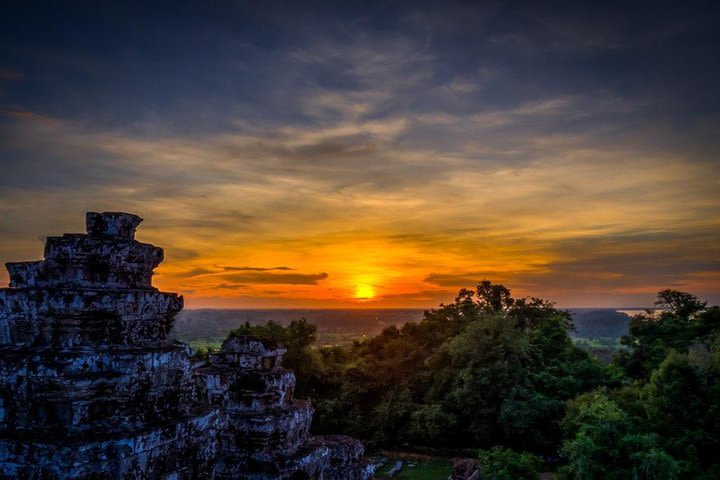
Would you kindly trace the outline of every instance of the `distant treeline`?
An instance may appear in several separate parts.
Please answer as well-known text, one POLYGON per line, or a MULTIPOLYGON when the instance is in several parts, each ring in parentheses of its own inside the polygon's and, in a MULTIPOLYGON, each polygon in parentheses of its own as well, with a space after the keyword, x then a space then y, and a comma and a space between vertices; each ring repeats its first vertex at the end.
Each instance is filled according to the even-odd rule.
POLYGON ((175 338, 186 340, 193 340, 213 338, 225 338, 230 331, 247 323, 251 325, 261 325, 271 321, 286 325, 299 318, 305 318, 312 322, 321 332, 352 333, 358 336, 378 334, 384 328, 391 325, 400 325, 410 321, 419 321, 423 316, 423 310, 415 309, 205 309, 201 310, 184 310, 178 315, 171 334, 175 338))
MULTIPOLYGON (((425 311, 417 309, 276 309, 205 309, 203 310, 185 310, 179 314, 171 333, 172 337, 187 341, 206 339, 224 339, 230 331, 246 323, 253 325, 261 325, 271 321, 286 325, 299 318, 305 318, 318 327, 319 333, 343 333, 359 337, 363 335, 376 335, 389 325, 401 326, 409 321, 420 321, 425 311)), ((572 336, 586 338, 611 337, 620 337, 627 334, 630 317, 613 309, 569 309, 576 330, 570 332, 572 336)))

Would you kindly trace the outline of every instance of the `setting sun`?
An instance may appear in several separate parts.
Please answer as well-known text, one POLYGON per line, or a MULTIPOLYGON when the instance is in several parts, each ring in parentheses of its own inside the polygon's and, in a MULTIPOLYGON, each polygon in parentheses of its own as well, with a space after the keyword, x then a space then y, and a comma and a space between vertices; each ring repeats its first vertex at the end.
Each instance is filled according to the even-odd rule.
POLYGON ((355 298, 362 300, 366 300, 371 299, 375 297, 375 287, 370 284, 356 284, 355 287, 355 298))

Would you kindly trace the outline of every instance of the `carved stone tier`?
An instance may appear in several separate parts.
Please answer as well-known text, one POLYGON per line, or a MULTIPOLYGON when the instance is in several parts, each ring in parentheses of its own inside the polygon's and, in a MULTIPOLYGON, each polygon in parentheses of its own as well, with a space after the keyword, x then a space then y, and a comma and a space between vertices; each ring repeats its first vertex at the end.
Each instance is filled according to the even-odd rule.
POLYGON ((200 411, 184 417, 175 418, 174 423, 139 432, 130 436, 114 435, 109 431, 96 440, 73 441, 60 437, 45 437, 25 439, 0 438, 0 479, 83 479, 114 480, 137 479, 190 480, 202 478, 212 478, 215 454, 215 437, 218 425, 217 410, 200 411))
POLYGON ((227 411, 228 422, 236 427, 232 431, 224 432, 220 435, 219 440, 222 450, 234 452, 238 455, 250 455, 256 459, 264 458, 269 460, 278 455, 291 455, 297 451, 307 439, 312 419, 313 409, 308 401, 296 400, 292 405, 282 408, 273 408, 260 413, 227 411))
POLYGON ((0 348, 0 403, 6 412, 0 424, 0 432, 17 436, 59 434, 75 438, 105 432, 130 432, 173 419, 189 411, 192 389, 188 347, 180 343, 135 349, 108 347, 92 350, 86 348, 54 349, 29 349, 0 348))
POLYGON ((358 440, 347 436, 336 435, 332 436, 310 437, 293 455, 262 457, 219 457, 216 463, 214 479, 268 480, 273 479, 285 480, 304 479, 341 480, 367 480, 373 476, 373 467, 363 461, 364 448, 358 440))
POLYGON ((163 249, 133 240, 135 229, 142 220, 134 215, 112 212, 100 214, 91 211, 87 216, 87 234, 67 234, 57 237, 48 237, 46 242, 44 260, 31 262, 15 262, 7 264, 10 280, 10 287, 22 288, 27 287, 56 287, 67 288, 78 287, 112 289, 154 289, 151 284, 153 269, 163 261, 163 249))
POLYGON ((209 368, 200 369, 204 379, 204 389, 209 403, 227 409, 257 411, 270 407, 279 407, 291 403, 295 382, 295 376, 292 371, 276 368, 267 371, 257 370, 240 370, 227 365, 214 365, 209 368))
POLYGON ((0 345, 13 345, 67 347, 86 345, 117 344, 140 345, 165 340, 174 320, 174 316, 182 309, 182 298, 176 294, 144 290, 65 289, 11 288, 0 290, 0 345))

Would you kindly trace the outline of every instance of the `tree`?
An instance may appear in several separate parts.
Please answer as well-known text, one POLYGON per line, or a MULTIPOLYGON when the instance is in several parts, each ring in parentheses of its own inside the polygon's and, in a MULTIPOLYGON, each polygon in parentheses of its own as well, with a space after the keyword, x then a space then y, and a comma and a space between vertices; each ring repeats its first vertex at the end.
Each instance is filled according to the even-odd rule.
POLYGON ((621 343, 629 348, 628 352, 623 352, 616 357, 616 365, 623 367, 630 378, 646 380, 654 369, 658 367, 672 349, 685 354, 691 346, 697 343, 707 343, 720 333, 720 310, 716 307, 706 309, 707 302, 702 302, 694 294, 667 289, 658 292, 656 305, 667 309, 658 315, 649 313, 634 316, 630 321, 629 335, 622 337, 621 343))
POLYGON ((510 290, 503 285, 495 284, 487 280, 482 280, 477 286, 477 303, 484 312, 497 314, 510 309, 516 301, 511 296, 510 290))
POLYGON ((678 462, 658 446, 659 439, 657 435, 638 433, 629 416, 613 401, 603 394, 598 393, 593 395, 583 397, 579 404, 575 406, 573 416, 566 419, 565 427, 571 437, 563 445, 562 451, 566 455, 568 462, 560 471, 562 478, 577 480, 617 480, 634 478, 640 480, 671 480, 676 478, 679 470, 678 462))
POLYGON ((518 453, 506 448, 497 446, 489 450, 484 450, 479 453, 479 457, 481 464, 482 479, 491 480, 537 480, 539 477, 539 472, 542 465, 542 460, 537 456, 527 453, 518 453))
POLYGON ((692 315, 702 310, 706 307, 707 303, 699 300, 696 296, 690 293, 669 289, 665 289, 658 292, 657 297, 656 306, 669 310, 671 314, 686 320, 692 315))
MULTIPOLYGON (((429 446, 440 444, 449 448, 489 448, 498 444, 536 453, 555 454, 561 441, 561 423, 565 410, 565 402, 579 393, 591 390, 608 381, 608 369, 575 346, 568 335, 570 314, 539 298, 513 298, 505 286, 482 281, 475 290, 461 289, 453 303, 427 311, 420 322, 409 322, 401 327, 390 326, 371 338, 341 349, 320 349, 316 354, 307 390, 316 405, 315 432, 339 431, 361 437, 368 443, 391 448, 403 447, 407 444, 429 446)), ((298 372, 298 386, 302 379, 298 372)))
POLYGON ((653 373, 643 392, 647 414, 646 427, 659 435, 663 447, 675 457, 681 460, 683 471, 693 478, 698 478, 704 473, 720 470, 720 463, 717 458, 720 445, 720 367, 718 351, 708 351, 709 356, 681 354, 673 350, 653 373))
POLYGON ((458 424, 459 430, 455 438, 456 444, 489 445, 488 440, 502 437, 502 430, 498 422, 499 411, 506 394, 516 385, 525 382, 526 376, 522 360, 529 348, 529 339, 514 327, 516 322, 502 315, 488 314, 480 320, 470 323, 462 333, 448 340, 428 360, 428 365, 434 373, 434 379, 426 398, 430 402, 440 403, 445 410, 461 420, 458 424))

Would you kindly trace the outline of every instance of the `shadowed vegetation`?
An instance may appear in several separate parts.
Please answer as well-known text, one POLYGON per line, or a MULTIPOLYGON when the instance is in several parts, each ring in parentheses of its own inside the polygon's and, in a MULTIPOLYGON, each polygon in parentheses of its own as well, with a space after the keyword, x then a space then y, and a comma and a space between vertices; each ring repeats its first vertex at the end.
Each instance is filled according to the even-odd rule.
POLYGON ((621 339, 622 347, 612 363, 601 363, 574 344, 569 334, 573 328, 570 314, 539 298, 513 298, 508 288, 483 280, 475 290, 461 290, 453 303, 426 312, 421 321, 388 327, 374 337, 344 346, 311 349, 316 329, 303 319, 286 326, 271 322, 263 326, 245 325, 234 333, 274 337, 289 346, 285 365, 298 373, 298 395, 311 397, 317 409, 314 429, 319 433, 340 431, 363 438, 370 447, 456 451, 478 448, 487 478, 535 478, 538 471, 550 469, 567 479, 635 478, 639 479, 716 478, 720 472, 714 453, 720 448, 720 341, 720 308, 707 306, 691 294, 664 289, 658 296, 659 313, 640 314, 631 320, 629 334, 621 339))

